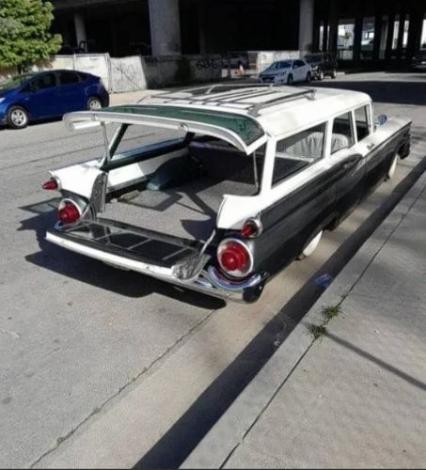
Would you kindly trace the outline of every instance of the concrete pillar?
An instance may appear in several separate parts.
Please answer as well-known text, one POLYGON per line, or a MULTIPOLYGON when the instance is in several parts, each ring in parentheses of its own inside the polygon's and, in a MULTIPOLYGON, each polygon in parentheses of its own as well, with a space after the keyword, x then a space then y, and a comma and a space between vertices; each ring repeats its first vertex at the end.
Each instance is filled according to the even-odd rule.
POLYGON ((299 51, 312 51, 313 39, 314 12, 314 0, 300 0, 299 19, 299 51))
POLYGON ((354 31, 353 54, 353 61, 358 62, 360 61, 361 44, 362 38, 363 21, 362 12, 358 12, 358 14, 355 20, 354 31))
POLYGON ((87 38, 85 24, 84 19, 81 13, 76 12, 75 14, 74 12, 74 20, 76 39, 76 44, 79 48, 82 43, 82 47, 86 50, 87 46, 87 38))
POLYGON ((151 35, 151 43, 152 55, 175 55, 181 53, 181 40, 180 25, 179 0, 149 0, 149 11, 151 35))
POLYGON ((330 0, 329 9, 329 22, 330 30, 329 28, 328 49, 329 51, 335 53, 337 52, 337 46, 338 24, 338 16, 337 5, 336 0, 330 0))
POLYGON ((375 61, 379 60, 380 50, 380 45, 382 41, 382 31, 383 27, 382 22, 382 13, 380 9, 376 9, 375 20, 374 32, 373 55, 373 60, 375 61))

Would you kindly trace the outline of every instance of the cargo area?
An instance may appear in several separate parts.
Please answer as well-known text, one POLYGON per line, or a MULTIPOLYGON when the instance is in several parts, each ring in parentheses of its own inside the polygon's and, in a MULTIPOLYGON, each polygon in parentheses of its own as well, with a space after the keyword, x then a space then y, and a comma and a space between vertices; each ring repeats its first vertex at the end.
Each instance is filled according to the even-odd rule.
POLYGON ((216 226, 216 218, 225 194, 248 196, 256 193, 259 174, 263 165, 263 154, 255 156, 256 166, 255 170, 253 156, 246 155, 221 142, 210 143, 194 142, 189 146, 186 154, 167 164, 167 168, 160 168, 141 188, 133 189, 109 201, 98 220, 107 219, 157 232, 191 240, 206 241, 216 226), (179 173, 175 178, 175 184, 167 184, 155 183, 165 171, 179 173), (188 180, 182 183, 178 180, 188 180))

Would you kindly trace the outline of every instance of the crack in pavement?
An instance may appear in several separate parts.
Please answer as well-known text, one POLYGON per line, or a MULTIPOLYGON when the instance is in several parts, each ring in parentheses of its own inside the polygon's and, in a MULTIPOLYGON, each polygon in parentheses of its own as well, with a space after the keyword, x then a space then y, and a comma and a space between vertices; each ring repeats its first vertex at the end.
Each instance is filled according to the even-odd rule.
POLYGON ((41 455, 29 465, 29 468, 34 468, 38 464, 46 457, 54 452, 66 441, 72 436, 94 416, 101 412, 108 404, 120 395, 123 391, 127 389, 136 382, 143 376, 152 371, 155 366, 159 366, 176 348, 184 344, 186 340, 190 337, 206 323, 217 309, 211 309, 202 320, 195 325, 182 336, 172 345, 168 347, 165 351, 128 382, 117 390, 118 391, 108 398, 99 406, 94 408, 95 409, 65 435, 56 439, 56 444, 41 455))

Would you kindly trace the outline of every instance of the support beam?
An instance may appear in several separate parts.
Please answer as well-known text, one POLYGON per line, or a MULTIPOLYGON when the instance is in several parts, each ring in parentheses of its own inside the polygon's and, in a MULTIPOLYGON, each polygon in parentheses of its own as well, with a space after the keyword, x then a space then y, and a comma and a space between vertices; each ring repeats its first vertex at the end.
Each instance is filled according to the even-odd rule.
POLYGON ((87 50, 87 38, 85 24, 83 16, 79 12, 75 12, 77 13, 74 13, 74 23, 75 27, 76 43, 77 47, 81 47, 86 50, 87 50))
POLYGON ((149 11, 151 35, 151 41, 152 55, 176 55, 181 53, 181 40, 180 23, 179 0, 149 0, 149 11))
POLYGON ((338 24, 338 16, 337 5, 336 0, 330 0, 329 7, 329 24, 330 26, 328 42, 328 49, 330 52, 337 53, 337 46, 338 24))
POLYGON ((312 51, 313 43, 314 14, 314 0, 300 0, 299 19, 299 50, 303 52, 304 51, 312 51))

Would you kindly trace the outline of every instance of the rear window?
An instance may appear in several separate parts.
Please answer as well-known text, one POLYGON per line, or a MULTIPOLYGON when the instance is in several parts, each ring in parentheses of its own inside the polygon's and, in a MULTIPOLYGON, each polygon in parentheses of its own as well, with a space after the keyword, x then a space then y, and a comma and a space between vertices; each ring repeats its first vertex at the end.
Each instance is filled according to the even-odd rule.
POLYGON ((61 85, 65 85, 79 83, 80 79, 79 75, 75 72, 70 71, 68 72, 60 72, 58 73, 59 77, 59 82, 61 85))

